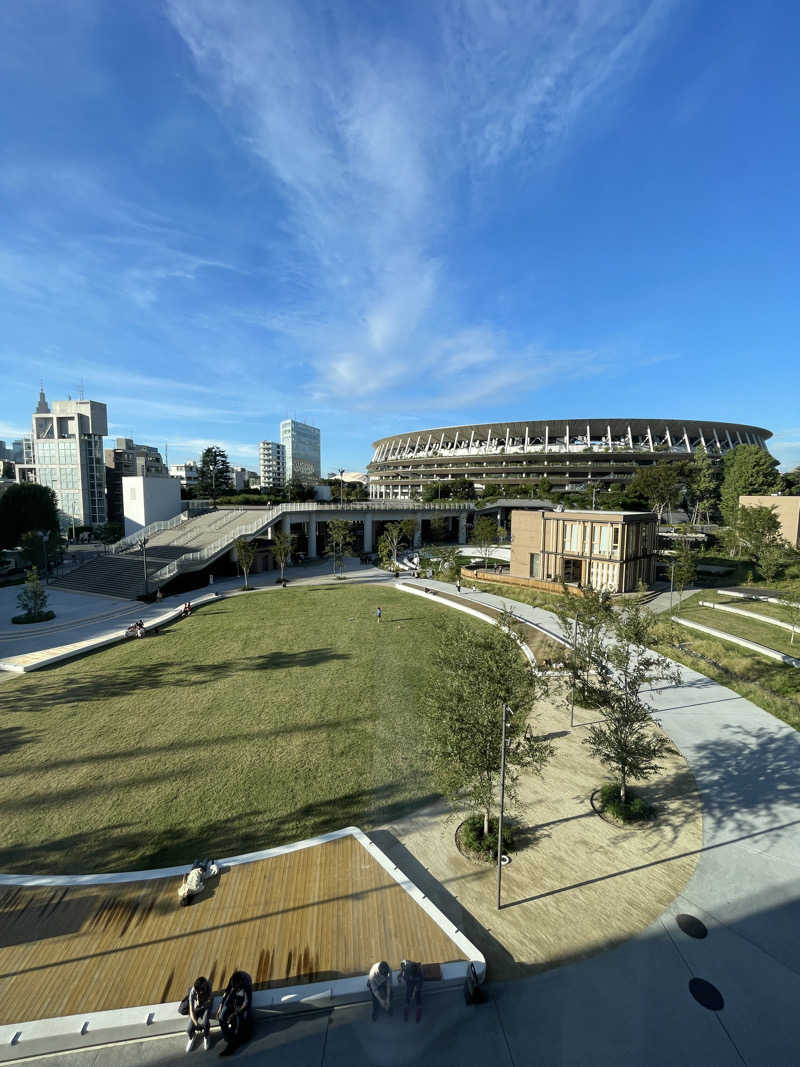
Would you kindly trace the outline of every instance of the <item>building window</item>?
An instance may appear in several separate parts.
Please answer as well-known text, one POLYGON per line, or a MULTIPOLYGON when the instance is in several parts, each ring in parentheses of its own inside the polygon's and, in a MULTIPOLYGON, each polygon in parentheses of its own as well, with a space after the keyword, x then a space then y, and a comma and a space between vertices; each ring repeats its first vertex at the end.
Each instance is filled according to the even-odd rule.
POLYGON ((615 551, 619 550, 620 540, 620 527, 615 525, 612 529, 612 546, 615 551))
POLYGON ((593 553, 598 554, 608 554, 610 551, 611 537, 611 527, 607 525, 599 525, 594 527, 593 532, 593 553))
POLYGON ((540 553, 530 553, 530 578, 540 578, 540 553))

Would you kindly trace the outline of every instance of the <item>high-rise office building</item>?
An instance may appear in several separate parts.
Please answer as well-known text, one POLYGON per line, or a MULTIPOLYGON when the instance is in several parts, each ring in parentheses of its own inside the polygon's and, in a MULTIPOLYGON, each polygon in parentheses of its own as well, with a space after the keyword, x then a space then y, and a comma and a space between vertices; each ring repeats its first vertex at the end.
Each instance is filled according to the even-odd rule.
POLYGON ((259 446, 259 462, 260 484, 262 489, 277 489, 282 487, 286 480, 286 455, 284 446, 278 442, 262 441, 259 446))
POLYGON ((18 480, 31 480, 54 489, 64 525, 72 521, 80 525, 97 525, 107 522, 105 470, 103 451, 103 438, 107 433, 107 409, 105 404, 93 401, 73 400, 54 402, 51 410, 41 389, 36 410, 32 418, 32 463, 25 468, 18 468, 18 480))
POLYGON ((320 429, 292 420, 283 420, 280 425, 281 443, 285 450, 286 472, 286 480, 297 480, 310 485, 319 481, 321 474, 320 429))

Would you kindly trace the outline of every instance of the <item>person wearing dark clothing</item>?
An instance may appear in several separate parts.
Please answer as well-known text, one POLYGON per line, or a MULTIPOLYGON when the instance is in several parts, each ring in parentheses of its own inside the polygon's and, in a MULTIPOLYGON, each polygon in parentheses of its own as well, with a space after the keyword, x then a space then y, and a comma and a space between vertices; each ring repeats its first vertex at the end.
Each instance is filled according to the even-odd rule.
POLYGON ((422 1015, 422 990, 424 982, 423 972, 421 963, 413 961, 403 960, 401 966, 399 980, 405 983, 406 991, 404 1014, 404 1021, 408 1021, 409 1005, 416 1004, 416 1022, 420 1022, 422 1015))
POLYGON ((377 622, 380 623, 382 619, 382 611, 380 607, 377 607, 376 612, 376 614, 377 622))
POLYGON ((189 990, 185 999, 187 1004, 189 1020, 187 1027, 188 1042, 186 1048, 187 1053, 193 1049, 197 1037, 202 1031, 204 1049, 208 1050, 210 1046, 210 1023, 213 1001, 213 992, 210 984, 206 977, 202 976, 197 978, 189 990))
POLYGON ((220 1026, 229 1050, 237 1047, 250 1037, 252 1030, 252 979, 246 972, 239 970, 233 972, 223 995, 218 1014, 220 1026))

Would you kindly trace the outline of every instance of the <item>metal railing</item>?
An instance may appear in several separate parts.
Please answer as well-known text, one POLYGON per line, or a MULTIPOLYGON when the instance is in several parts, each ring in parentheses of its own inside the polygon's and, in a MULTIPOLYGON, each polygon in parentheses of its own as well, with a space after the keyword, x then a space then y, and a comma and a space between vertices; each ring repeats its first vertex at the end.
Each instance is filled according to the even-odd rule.
MULTIPOLYGON (((196 551, 188 552, 153 574, 151 580, 162 584, 184 571, 198 569, 231 546, 239 537, 251 537, 267 526, 271 526, 284 517, 298 513, 315 512, 326 509, 330 511, 374 512, 383 510, 389 512, 400 510, 428 511, 447 510, 469 510, 471 505, 467 503, 454 504, 445 502, 422 503, 407 501, 364 501, 340 503, 339 502, 314 502, 281 503, 270 508, 257 508, 258 517, 249 523, 228 531, 225 536, 196 551)), ((229 509, 245 514, 252 509, 245 508, 229 509)))
POLYGON ((125 537, 109 546, 108 550, 110 554, 117 554, 137 544, 143 536, 148 538, 160 532, 177 527, 186 521, 185 512, 179 514, 168 520, 157 521, 149 524, 136 533, 125 537))

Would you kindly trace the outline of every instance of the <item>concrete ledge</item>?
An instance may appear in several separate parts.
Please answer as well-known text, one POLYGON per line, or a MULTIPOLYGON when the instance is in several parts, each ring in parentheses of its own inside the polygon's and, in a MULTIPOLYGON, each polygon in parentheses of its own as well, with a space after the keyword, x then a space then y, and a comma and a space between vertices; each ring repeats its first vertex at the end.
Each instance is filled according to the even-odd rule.
POLYGON ((800 634, 800 628, 796 628, 792 624, 753 612, 714 602, 699 601, 700 606, 734 614, 740 617, 755 620, 782 628, 792 633, 796 633, 800 634))
POLYGON ((800 667, 800 659, 792 657, 779 651, 757 643, 699 623, 672 615, 672 621, 725 641, 747 648, 757 653, 795 667, 800 667))
MULTIPOLYGON (((50 1052, 84 1048, 113 1041, 137 1040, 158 1034, 180 1033, 186 1029, 186 1018, 178 1013, 176 1003, 172 1002, 0 1025, 0 1062, 50 1052)), ((350 827, 287 845, 218 860, 222 868, 261 860, 352 836, 444 933, 467 959, 441 964, 442 978, 436 984, 437 989, 462 985, 472 964, 480 982, 485 978, 486 962, 482 953, 403 872, 394 862, 357 827, 350 827)), ((253 1008, 287 1013, 367 1001, 366 975, 327 981, 254 991, 253 1008)), ((187 869, 183 866, 150 871, 100 875, 55 876, 0 875, 0 884, 12 886, 54 886, 108 884, 183 875, 187 869)), ((393 982, 397 982, 399 971, 394 971, 393 982)))

